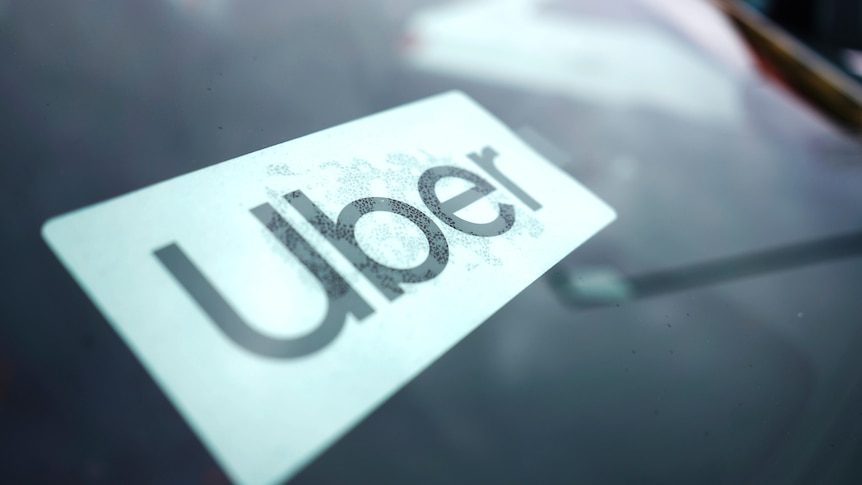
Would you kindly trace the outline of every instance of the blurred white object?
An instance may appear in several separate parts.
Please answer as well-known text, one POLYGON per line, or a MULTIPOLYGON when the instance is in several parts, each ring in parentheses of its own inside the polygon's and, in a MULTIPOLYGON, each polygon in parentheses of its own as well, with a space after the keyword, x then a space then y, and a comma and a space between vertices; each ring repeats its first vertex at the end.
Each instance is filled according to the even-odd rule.
POLYGON ((637 0, 665 19, 684 35, 724 65, 740 73, 749 73, 755 69, 755 63, 748 48, 727 17, 711 2, 707 0, 637 0))
POLYGON ((563 14, 542 8, 541 2, 521 1, 484 1, 438 6, 421 11, 409 21, 405 34, 409 41, 405 50, 406 61, 414 68, 455 76, 549 92, 607 105, 648 107, 703 121, 730 123, 740 120, 740 108, 733 75, 697 53, 661 27, 637 22, 617 21, 594 16, 580 18, 573 14, 563 14))

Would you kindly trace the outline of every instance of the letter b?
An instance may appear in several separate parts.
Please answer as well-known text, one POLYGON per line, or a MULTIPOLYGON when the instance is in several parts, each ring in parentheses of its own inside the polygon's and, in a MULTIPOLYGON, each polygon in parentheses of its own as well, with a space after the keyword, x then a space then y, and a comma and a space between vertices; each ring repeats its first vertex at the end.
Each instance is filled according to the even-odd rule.
POLYGON ((297 190, 285 196, 286 200, 297 210, 323 235, 391 301, 404 293, 400 286, 403 283, 418 283, 430 280, 440 274, 447 265, 449 254, 449 248, 444 234, 432 220, 413 206, 394 199, 378 197, 369 197, 356 200, 345 206, 335 223, 328 217, 301 191, 297 190), (402 216, 416 225, 426 237, 429 247, 429 253, 424 262, 413 268, 406 269, 394 268, 381 264, 368 256, 359 245, 355 236, 355 225, 362 216, 375 211, 389 212, 402 216))

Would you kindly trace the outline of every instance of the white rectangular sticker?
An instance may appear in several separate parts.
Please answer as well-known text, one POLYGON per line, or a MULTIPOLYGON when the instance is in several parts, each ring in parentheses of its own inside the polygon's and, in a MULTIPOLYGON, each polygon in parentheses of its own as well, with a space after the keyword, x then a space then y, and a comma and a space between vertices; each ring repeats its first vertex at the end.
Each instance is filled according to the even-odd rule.
POLYGON ((465 95, 453 92, 416 102, 202 169, 48 221, 42 229, 45 239, 234 480, 248 484, 276 483, 293 475, 562 258, 615 218, 613 210, 566 174, 532 151, 500 122, 465 95))

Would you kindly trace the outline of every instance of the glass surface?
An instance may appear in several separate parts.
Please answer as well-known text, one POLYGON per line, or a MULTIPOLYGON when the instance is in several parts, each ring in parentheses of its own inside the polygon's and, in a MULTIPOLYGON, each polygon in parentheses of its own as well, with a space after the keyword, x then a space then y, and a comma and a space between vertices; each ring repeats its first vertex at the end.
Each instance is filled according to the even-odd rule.
POLYGON ((0 324, 0 483, 223 483, 228 479, 117 335, 44 244, 38 230, 48 218, 277 143, 446 90, 463 90, 618 211, 618 220, 557 265, 298 475, 294 483, 859 483, 862 479, 862 258, 862 153, 859 142, 759 74, 748 61, 692 35, 709 27, 733 37, 716 16, 673 18, 654 0, 537 2, 317 1, 168 0, 145 2, 0 0, 0 222, 3 226, 0 324))

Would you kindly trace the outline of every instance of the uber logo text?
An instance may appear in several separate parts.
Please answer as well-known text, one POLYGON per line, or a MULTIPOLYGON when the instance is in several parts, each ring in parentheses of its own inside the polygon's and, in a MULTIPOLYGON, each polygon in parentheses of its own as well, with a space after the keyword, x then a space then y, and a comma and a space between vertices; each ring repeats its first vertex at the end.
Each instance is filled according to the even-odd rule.
MULTIPOLYGON (((334 222, 299 189, 284 196, 285 200, 311 224, 391 302, 405 293, 400 286, 405 283, 420 283, 436 278, 447 266, 450 248, 447 239, 435 221, 417 208, 396 199, 372 196, 355 200, 344 207, 334 222), (405 269, 386 266, 368 256, 357 241, 355 233, 356 224, 364 215, 382 211, 396 214, 416 225, 425 236, 430 250, 426 258, 419 266, 405 269)), ((327 298, 328 306, 325 316, 311 332, 297 338, 277 338, 263 334, 247 322, 213 285, 175 241, 153 252, 157 258, 220 329, 238 345, 259 355, 274 358, 293 358, 309 355, 327 346, 342 331, 348 313, 361 321, 375 312, 365 300, 289 222, 267 202, 252 209, 251 213, 320 281, 327 298)), ((437 166, 427 170, 418 178, 417 189, 428 210, 441 222, 461 232, 478 237, 492 237, 502 235, 511 229, 516 221, 514 206, 499 203, 497 218, 485 223, 474 223, 458 217, 456 213, 498 189, 477 173, 454 166, 437 166), (461 179, 472 184, 471 188, 442 202, 436 192, 437 183, 448 177, 461 179)), ((466 156, 533 211, 542 208, 539 203, 497 169, 494 162, 498 154, 492 147, 486 147, 481 151, 466 156)))

